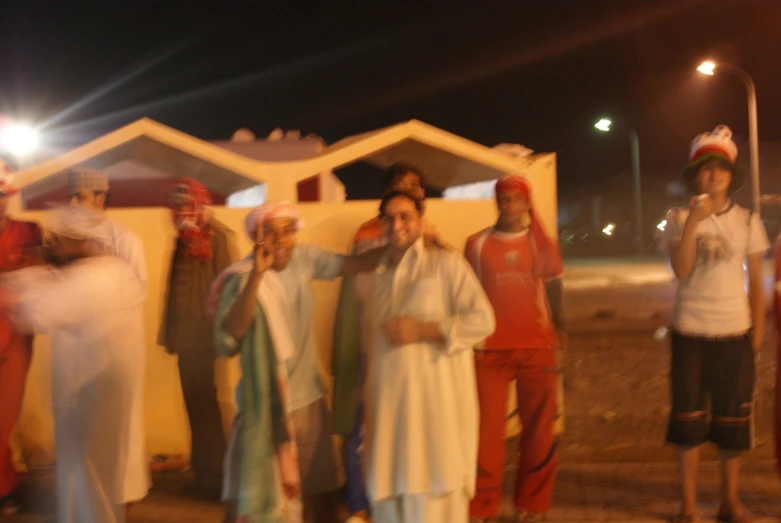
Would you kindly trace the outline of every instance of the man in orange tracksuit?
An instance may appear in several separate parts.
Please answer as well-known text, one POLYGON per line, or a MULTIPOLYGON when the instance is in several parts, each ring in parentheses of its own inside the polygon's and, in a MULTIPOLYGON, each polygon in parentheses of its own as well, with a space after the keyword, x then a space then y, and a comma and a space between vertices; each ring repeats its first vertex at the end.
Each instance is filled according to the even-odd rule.
POLYGON ((560 325, 562 263, 558 244, 545 234, 532 209, 530 185, 524 177, 509 175, 497 180, 496 197, 499 215, 496 225, 475 234, 466 241, 465 254, 480 280, 495 311, 497 328, 475 355, 476 378, 480 405, 480 435, 476 492, 470 506, 470 515, 473 521, 482 522, 497 515, 501 501, 505 454, 504 436, 509 385, 516 380, 518 408, 523 427, 521 438, 515 500, 519 523, 540 522, 550 507, 555 480, 558 456, 555 431, 557 408, 558 365, 556 353, 559 343, 556 326, 560 325))
MULTIPOLYGON (((16 512, 19 505, 17 490, 19 478, 13 464, 10 440, 20 413, 26 378, 31 358, 33 340, 31 336, 14 331, 5 317, 0 315, 0 515, 8 515, 16 512)), ((19 191, 11 184, 11 170, 7 163, 0 157, 0 273, 18 269, 33 264, 40 257, 41 235, 40 229, 36 224, 14 220, 7 216, 6 209, 9 198, 19 191)))

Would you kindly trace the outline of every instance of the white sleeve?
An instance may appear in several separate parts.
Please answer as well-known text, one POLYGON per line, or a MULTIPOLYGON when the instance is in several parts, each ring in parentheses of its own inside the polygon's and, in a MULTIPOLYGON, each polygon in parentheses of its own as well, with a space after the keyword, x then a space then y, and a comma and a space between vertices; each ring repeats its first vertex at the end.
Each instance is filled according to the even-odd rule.
POLYGON ((770 246, 765 227, 757 213, 751 213, 749 224, 749 234, 746 255, 749 256, 755 254, 765 254, 770 248, 770 246))
POLYGON ((18 277, 12 277, 9 282, 14 294, 12 317, 18 322, 23 329, 45 334, 57 328, 72 324, 92 315, 95 311, 91 310, 90 300, 84 295, 91 291, 88 283, 72 276, 65 271, 49 271, 37 266, 18 271, 18 277))
POLYGON ((317 246, 309 244, 296 246, 296 249, 302 249, 303 259, 307 267, 311 267, 313 280, 329 280, 337 278, 340 274, 345 257, 343 255, 323 249, 317 246))
POLYGON ((451 276, 449 286, 451 291, 452 315, 439 322, 439 329, 445 339, 445 347, 447 354, 453 354, 463 350, 471 350, 494 332, 495 328, 495 318, 493 309, 481 285, 473 271, 464 258, 458 255, 448 268, 451 276))

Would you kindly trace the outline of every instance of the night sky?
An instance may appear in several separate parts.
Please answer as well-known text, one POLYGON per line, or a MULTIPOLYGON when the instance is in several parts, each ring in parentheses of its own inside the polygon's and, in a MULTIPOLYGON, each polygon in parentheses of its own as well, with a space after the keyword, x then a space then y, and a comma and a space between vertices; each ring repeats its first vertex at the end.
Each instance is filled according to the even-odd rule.
MULTIPOLYGON (((45 126, 47 144, 54 149, 70 148, 145 116, 205 139, 227 139, 238 127, 248 127, 261 137, 277 127, 318 134, 328 141, 415 118, 486 145, 520 143, 539 152, 552 151, 558 154, 559 192, 566 202, 624 186, 631 168, 628 140, 619 133, 600 134, 591 127, 601 115, 635 128, 640 137, 643 178, 649 187, 677 178, 693 136, 722 122, 732 127, 738 144, 747 140, 746 93, 739 80, 727 74, 705 77, 694 70, 706 57, 740 66, 752 75, 758 90, 760 139, 781 141, 781 2, 774 0, 721 0, 529 2, 422 2, 286 3, 284 7, 234 2, 84 2, 85 9, 71 7, 72 2, 5 1, 0 16, 0 112, 45 126)), ((374 197, 378 184, 347 170, 340 172, 350 197, 374 197)), ((748 151, 741 151, 743 163, 748 164, 748 151)))

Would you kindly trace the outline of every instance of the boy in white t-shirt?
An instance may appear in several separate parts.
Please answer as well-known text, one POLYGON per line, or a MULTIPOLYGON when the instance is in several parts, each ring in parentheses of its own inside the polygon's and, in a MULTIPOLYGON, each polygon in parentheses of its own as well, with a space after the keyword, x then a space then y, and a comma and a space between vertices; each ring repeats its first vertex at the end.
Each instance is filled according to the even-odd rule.
POLYGON ((735 165, 737 150, 729 127, 719 126, 711 133, 703 133, 695 138, 690 149, 689 162, 683 172, 684 183, 697 197, 692 199, 689 209, 674 209, 669 212, 662 241, 669 251, 670 263, 679 282, 674 310, 671 338, 672 353, 671 364, 672 408, 667 435, 667 441, 678 446, 683 500, 681 512, 673 521, 677 523, 697 523, 697 471, 701 445, 708 440, 718 445, 722 461, 724 496, 718 515, 718 521, 741 523, 754 521, 738 497, 739 453, 752 447, 751 421, 754 378, 754 355, 761 345, 765 321, 765 300, 762 281, 762 257, 770 247, 764 227, 756 214, 733 203, 729 197, 742 183, 742 175, 735 165), (744 261, 748 269, 748 294, 746 294, 744 261), (706 399, 710 395, 711 414, 706 413, 706 399))

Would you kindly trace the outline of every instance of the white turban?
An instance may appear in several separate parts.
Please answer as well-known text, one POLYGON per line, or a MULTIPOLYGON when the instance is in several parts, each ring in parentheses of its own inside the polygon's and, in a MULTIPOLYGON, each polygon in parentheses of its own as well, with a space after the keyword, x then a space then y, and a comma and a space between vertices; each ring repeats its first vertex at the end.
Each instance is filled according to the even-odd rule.
POLYGON ((81 240, 95 240, 107 245, 111 242, 108 235, 107 230, 103 225, 106 219, 105 215, 81 206, 73 205, 59 206, 53 209, 48 224, 48 229, 58 235, 81 240))
POLYGON ((245 230, 251 241, 255 242, 255 237, 258 225, 260 225, 271 219, 282 218, 291 219, 295 221, 297 231, 303 230, 305 223, 298 211, 297 207, 288 201, 281 201, 279 202, 267 202, 255 208, 249 213, 245 219, 245 230))

